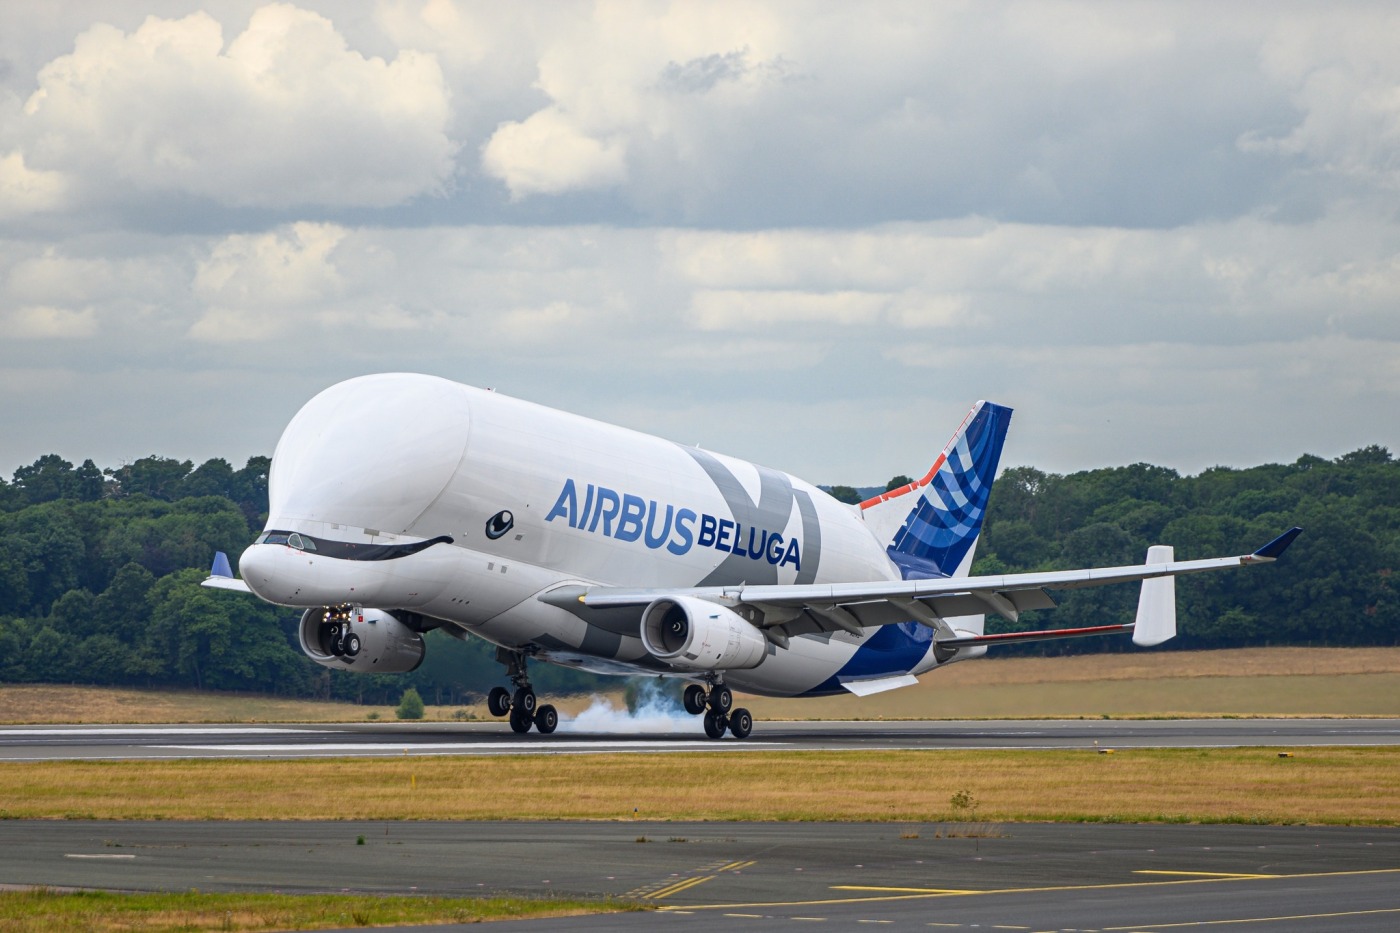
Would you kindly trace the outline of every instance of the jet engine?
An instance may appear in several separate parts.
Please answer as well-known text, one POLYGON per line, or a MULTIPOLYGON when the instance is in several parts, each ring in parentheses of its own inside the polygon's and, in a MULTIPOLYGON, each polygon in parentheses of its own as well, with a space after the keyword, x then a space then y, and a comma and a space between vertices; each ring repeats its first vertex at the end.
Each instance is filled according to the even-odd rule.
POLYGON ((647 606, 642 618, 641 639, 646 650, 656 658, 679 668, 690 670, 744 669, 757 667, 766 656, 768 642, 759 629, 728 608, 706 600, 688 596, 661 597, 647 606))
POLYGON ((317 663, 328 668, 366 673, 402 673, 416 670, 425 655, 425 645, 422 635, 387 611, 349 606, 310 608, 303 614, 299 627, 299 640, 303 652, 317 663))

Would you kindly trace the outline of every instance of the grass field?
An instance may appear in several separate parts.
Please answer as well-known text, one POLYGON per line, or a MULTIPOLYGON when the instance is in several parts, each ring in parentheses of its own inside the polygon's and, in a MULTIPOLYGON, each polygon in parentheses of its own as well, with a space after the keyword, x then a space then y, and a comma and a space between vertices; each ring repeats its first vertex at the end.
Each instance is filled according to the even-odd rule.
MULTIPOLYGON (((926 676, 918 685, 861 699, 851 696, 803 700, 745 697, 740 701, 760 719, 865 719, 1240 715, 1400 716, 1400 647, 1382 648, 1258 648, 1201 652, 1142 651, 1061 658, 991 658, 956 664, 926 676)), ((201 692, 164 692, 84 687, 0 685, 0 721, 8 723, 318 722, 394 720, 394 708, 201 692)), ((491 719, 482 706, 428 706, 428 719, 491 719)), ((589 696, 549 698, 567 719, 590 704, 589 696)))
POLYGON ((195 892, 134 894, 93 891, 65 892, 38 889, 0 892, 0 929, 10 933, 185 933, 193 931, 273 931, 441 923, 471 923, 486 920, 561 917, 625 909, 627 905, 606 902, 494 897, 469 898, 351 895, 216 894, 195 892))
MULTIPOLYGON (((0 764, 0 818, 149 819, 321 819, 351 798, 358 808, 345 819, 834 820, 897 821, 913 832, 998 832, 998 823, 1019 821, 1098 821, 1400 824, 1400 748, 1299 749, 1283 759, 1275 748, 1193 750, 974 751, 733 753, 531 757, 246 761, 42 762, 0 764), (511 794, 463 794, 463 786, 512 788, 511 794)), ((862 699, 847 697, 802 701, 742 697, 758 718, 863 719, 1214 715, 1400 716, 1400 649, 1284 649, 1202 652, 1140 652, 1055 659, 992 659, 950 666, 910 688, 862 699)), ((88 930, 176 931, 306 929, 436 921, 463 922, 512 916, 560 916, 627 906, 499 899, 319 898, 276 895, 119 895, 90 893, 0 892, 0 929, 36 933, 88 930)), ((235 695, 35 686, 0 686, 0 719, 13 723, 310 722, 393 720, 392 708, 235 695)), ((482 707, 428 707, 428 719, 488 719, 482 707)), ((589 705, 590 697, 550 698, 567 718, 589 705)))
POLYGON ((1378 824, 1400 824, 1400 748, 1299 749, 1282 759, 1275 748, 1119 750, 1111 755, 1085 751, 898 751, 675 754, 267 761, 199 760, 119 762, 21 762, 0 764, 0 818, 311 820, 342 812, 347 820, 512 819, 790 820, 937 822, 955 820, 1036 821, 1150 821, 1378 824), (510 787, 510 794, 463 793, 463 787, 510 787))

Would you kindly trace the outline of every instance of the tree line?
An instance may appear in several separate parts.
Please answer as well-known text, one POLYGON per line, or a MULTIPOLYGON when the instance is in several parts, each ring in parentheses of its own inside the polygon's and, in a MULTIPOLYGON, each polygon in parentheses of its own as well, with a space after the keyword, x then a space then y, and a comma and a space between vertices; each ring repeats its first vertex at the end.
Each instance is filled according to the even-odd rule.
MULTIPOLYGON (((253 457, 239 470, 220 458, 200 464, 152 456, 112 470, 47 455, 0 481, 0 681, 198 688, 389 702, 411 685, 432 703, 459 702, 503 680, 491 645, 430 632, 427 657, 419 670, 407 675, 355 675, 323 669, 302 655, 295 640, 299 612, 200 587, 215 550, 237 555, 262 528, 266 518, 268 457, 253 457)), ((1181 634, 1168 649, 1263 645, 1388 645, 1400 643, 1400 608, 1391 573, 1400 561, 1400 468, 1387 449, 1370 446, 1330 460, 1308 455, 1289 465, 1210 469, 1192 477, 1146 463, 1059 475, 1024 466, 1006 469, 994 487, 973 573, 1002 573, 1138 563, 1150 544, 1171 543, 1179 560, 1248 553, 1296 523, 1306 531, 1278 565, 1181 578, 1177 584, 1181 634)), ((1073 627, 1129 621, 1135 608, 1136 586, 1069 591, 1054 611, 1026 614, 1015 627, 1073 627)), ((596 681, 578 672, 538 664, 531 672, 542 693, 587 689, 596 681)), ((1036 654, 1124 649, 1125 639, 1093 639, 1022 646, 1014 650, 1036 654)), ((854 502, 856 490, 833 486, 833 494, 854 502)), ((989 632, 1014 628, 991 615, 989 632)), ((886 485, 892 489, 910 482, 900 475, 886 485)))

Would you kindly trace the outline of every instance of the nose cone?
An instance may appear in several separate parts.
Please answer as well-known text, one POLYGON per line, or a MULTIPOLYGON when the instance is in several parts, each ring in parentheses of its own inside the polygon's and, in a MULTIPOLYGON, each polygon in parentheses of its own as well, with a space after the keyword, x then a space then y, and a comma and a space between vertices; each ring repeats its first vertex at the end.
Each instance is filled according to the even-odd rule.
POLYGON ((255 544, 245 549, 239 559, 239 574, 252 592, 265 601, 283 605, 293 604, 298 587, 293 579, 294 570, 289 564, 292 549, 281 545, 255 544))
POLYGON ((396 533, 407 532, 453 477, 466 449, 473 389, 436 377, 413 374, 382 374, 358 378, 330 387, 308 402, 285 429, 274 454, 269 479, 270 517, 273 522, 283 519, 329 522, 396 533))

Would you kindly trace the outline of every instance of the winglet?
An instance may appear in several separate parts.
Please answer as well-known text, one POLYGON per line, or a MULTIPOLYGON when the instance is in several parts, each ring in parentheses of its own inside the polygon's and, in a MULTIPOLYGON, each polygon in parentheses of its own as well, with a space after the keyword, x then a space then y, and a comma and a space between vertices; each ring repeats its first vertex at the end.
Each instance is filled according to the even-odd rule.
POLYGON ((214 558, 211 570, 211 576, 224 577, 232 578, 233 576, 231 565, 226 553, 222 551, 217 551, 214 558))
POLYGON ((1251 557, 1261 560, 1275 560, 1288 548, 1302 531, 1301 527, 1295 526, 1253 553, 1251 557))
MULTIPOLYGON (((1143 579, 1133 634, 1133 643, 1145 647, 1160 644, 1174 637, 1177 633, 1175 593, 1175 577, 1167 575, 1143 579)), ((1150 546, 1145 564, 1170 564, 1174 559, 1174 551, 1171 546, 1150 546)))

